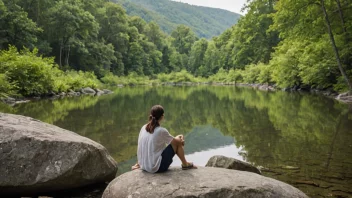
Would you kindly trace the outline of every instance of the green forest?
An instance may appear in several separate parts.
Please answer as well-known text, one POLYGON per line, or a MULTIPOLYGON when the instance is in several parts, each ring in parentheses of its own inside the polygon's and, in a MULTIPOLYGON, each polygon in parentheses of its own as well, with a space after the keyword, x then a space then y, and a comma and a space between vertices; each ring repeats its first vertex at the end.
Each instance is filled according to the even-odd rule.
POLYGON ((321 89, 333 89, 340 92, 352 89, 351 79, 352 75, 352 2, 345 0, 297 0, 293 2, 289 0, 250 0, 244 8, 248 13, 239 19, 238 23, 225 31, 220 35, 209 39, 197 37, 192 28, 185 25, 179 25, 169 34, 165 33, 155 21, 147 22, 139 16, 129 16, 121 5, 104 0, 0 0, 0 96, 17 95, 27 96, 44 95, 50 92, 61 92, 86 86, 99 87, 103 83, 112 85, 117 84, 134 84, 160 82, 233 82, 273 84, 280 88, 295 87, 303 87, 321 89))
POLYGON ((211 39, 213 36, 217 36, 227 29, 231 27, 237 22, 241 15, 225 10, 200 6, 196 6, 174 1, 166 0, 113 0, 116 2, 121 4, 125 8, 128 15, 133 15, 141 17, 148 22, 155 21, 165 33, 171 34, 174 29, 180 24, 188 26, 193 30, 198 37, 211 39))

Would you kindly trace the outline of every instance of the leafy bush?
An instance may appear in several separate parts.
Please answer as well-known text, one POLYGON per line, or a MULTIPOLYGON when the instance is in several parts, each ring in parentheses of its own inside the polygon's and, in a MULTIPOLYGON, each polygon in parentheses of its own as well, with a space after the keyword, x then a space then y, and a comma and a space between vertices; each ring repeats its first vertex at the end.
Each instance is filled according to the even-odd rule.
POLYGON ((64 72, 60 70, 57 69, 55 73, 57 73, 56 74, 54 78, 54 84, 53 91, 56 92, 65 92, 70 89, 74 90, 78 90, 85 87, 98 88, 101 83, 99 81, 93 72, 72 71, 74 70, 64 72))
POLYGON ((259 63, 257 66, 259 70, 259 74, 257 79, 259 83, 263 84, 266 83, 270 83, 272 82, 271 78, 272 72, 272 68, 269 66, 262 63, 259 63))
POLYGON ((38 52, 37 48, 32 51, 25 49, 20 52, 14 47, 10 45, 9 50, 0 52, 0 92, 4 95, 7 93, 16 94, 20 94, 24 96, 34 96, 46 94, 50 91, 59 92, 65 92, 69 89, 76 90, 83 87, 87 87, 96 88, 101 84, 93 72, 69 71, 64 72, 58 69, 54 62, 53 58, 44 58, 40 56, 36 56, 38 52))
POLYGON ((54 62, 53 58, 43 58, 37 56, 38 50, 34 49, 32 52, 26 48, 19 53, 15 47, 11 46, 10 45, 9 50, 0 52, 0 73, 6 75, 9 83, 13 84, 13 90, 22 95, 39 95, 47 93, 47 91, 53 89, 53 79, 52 70, 54 66, 54 62))
MULTIPOLYGON (((339 76, 341 77, 338 77, 337 82, 333 87, 335 91, 339 92, 340 93, 349 91, 349 88, 343 76, 339 76)), ((348 70, 346 73, 348 77, 349 76, 350 81, 352 81, 352 70, 348 70)))
POLYGON ((12 88, 13 88, 11 84, 7 81, 7 78, 5 74, 0 74, 0 98, 2 97, 6 97, 12 93, 12 88))
POLYGON ((228 74, 227 82, 241 82, 243 80, 242 71, 243 70, 239 70, 231 69, 228 74))
POLYGON ((252 65, 247 66, 243 72, 242 77, 243 75, 243 81, 247 83, 254 83, 258 82, 258 78, 260 73, 260 68, 256 65, 252 64, 252 65))
POLYGON ((209 81, 212 82, 226 82, 227 78, 228 80, 228 75, 227 71, 222 68, 220 68, 218 72, 215 74, 209 77, 209 81))
POLYGON ((187 82, 200 82, 205 80, 199 77, 198 78, 194 76, 185 70, 183 70, 179 72, 173 72, 169 74, 158 74, 157 76, 157 80, 160 82, 172 82, 176 83, 187 82))

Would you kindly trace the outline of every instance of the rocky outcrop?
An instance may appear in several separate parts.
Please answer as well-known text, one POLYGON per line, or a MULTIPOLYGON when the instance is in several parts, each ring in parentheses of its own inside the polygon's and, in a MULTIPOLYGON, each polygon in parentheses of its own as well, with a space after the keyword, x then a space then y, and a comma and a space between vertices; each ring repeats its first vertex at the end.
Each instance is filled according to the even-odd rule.
POLYGON ((112 91, 107 89, 106 89, 101 90, 105 93, 103 94, 109 94, 114 93, 112 91))
POLYGON ((15 99, 11 97, 8 97, 4 98, 0 98, 0 103, 1 101, 4 102, 4 103, 9 105, 12 106, 18 104, 30 102, 29 100, 21 99, 15 99))
POLYGON ((53 191, 74 188, 102 182, 111 181, 115 177, 117 170, 117 164, 103 146, 89 139, 67 130, 27 117, 16 115, 0 113, 0 194, 18 194, 25 195, 29 193, 35 193, 53 191))
POLYGON ((93 95, 96 94, 96 91, 93 89, 89 87, 88 87, 81 89, 81 93, 84 94, 89 94, 93 95))
POLYGON ((263 197, 278 198, 308 198, 305 194, 294 187, 282 182, 256 174, 248 172, 208 167, 200 167, 197 169, 193 169, 184 171, 179 168, 173 168, 166 172, 161 174, 152 174, 139 170, 129 172, 122 175, 113 180, 104 191, 103 198, 116 198, 139 197, 153 198, 157 197, 182 198, 196 197, 211 198, 221 198, 225 197, 238 198, 263 197))
POLYGON ((215 156, 214 156, 209 159, 206 165, 206 167, 214 167, 230 169, 244 171, 252 172, 254 173, 261 174, 261 171, 254 166, 250 164, 236 159, 223 156, 219 155, 215 156))
POLYGON ((352 94, 351 94, 347 92, 348 93, 343 93, 337 96, 336 99, 337 100, 338 100, 345 103, 351 103, 352 105, 352 94))
POLYGON ((99 96, 104 94, 104 91, 103 91, 99 89, 94 90, 96 91, 96 95, 99 96))

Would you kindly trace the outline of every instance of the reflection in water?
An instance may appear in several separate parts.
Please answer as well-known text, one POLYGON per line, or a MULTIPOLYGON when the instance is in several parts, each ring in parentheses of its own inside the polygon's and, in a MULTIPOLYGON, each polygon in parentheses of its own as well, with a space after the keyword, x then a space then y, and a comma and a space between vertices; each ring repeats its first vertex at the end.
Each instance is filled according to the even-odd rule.
POLYGON ((231 136, 225 136, 217 129, 210 126, 204 126, 202 127, 198 126, 194 128, 189 133, 184 136, 185 140, 185 144, 188 144, 185 148, 185 154, 192 154, 192 153, 204 151, 212 149, 234 144, 234 138, 231 136))
MULTIPOLYGON (((218 155, 222 155, 228 157, 234 158, 239 160, 244 161, 243 157, 238 153, 240 152, 242 148, 238 148, 235 144, 227 146, 212 149, 203 151, 201 152, 197 152, 190 154, 186 154, 186 159, 192 160, 192 162, 198 166, 205 166, 210 158, 213 156, 218 155)), ((175 157, 171 166, 177 167, 181 167, 181 162, 179 158, 175 157)))
POLYGON ((0 111, 30 116, 75 132, 99 142, 106 147, 119 164, 120 174, 130 169, 130 165, 136 162, 137 140, 140 128, 146 123, 150 107, 155 104, 162 104, 165 109, 165 121, 162 125, 168 129, 173 135, 186 134, 186 152, 189 156, 191 161, 201 164, 218 151, 237 157, 239 148, 247 152, 242 159, 254 165, 264 167, 263 174, 294 185, 312 197, 352 196, 352 114, 347 106, 321 96, 297 93, 275 92, 263 92, 247 88, 200 86, 194 87, 131 87, 116 89, 114 94, 97 97, 84 97, 68 98, 54 101, 46 100, 19 105, 12 108, 0 104, 0 111))

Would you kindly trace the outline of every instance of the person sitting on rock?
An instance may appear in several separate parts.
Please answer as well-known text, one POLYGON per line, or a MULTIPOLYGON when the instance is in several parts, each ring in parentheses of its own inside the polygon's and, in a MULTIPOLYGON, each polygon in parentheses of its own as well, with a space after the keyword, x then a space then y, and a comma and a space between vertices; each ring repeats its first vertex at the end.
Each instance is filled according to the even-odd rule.
POLYGON ((160 105, 156 105, 151 108, 149 118, 149 122, 141 128, 138 140, 138 144, 137 155, 138 161, 133 167, 132 165, 132 170, 141 169, 151 173, 159 173, 167 171, 173 160, 175 153, 179 157, 182 163, 181 167, 184 170, 198 168, 192 164, 194 163, 187 162, 185 157, 184 150, 184 139, 183 135, 179 135, 174 137, 164 128, 160 126, 160 124, 164 117, 164 108, 160 105))

